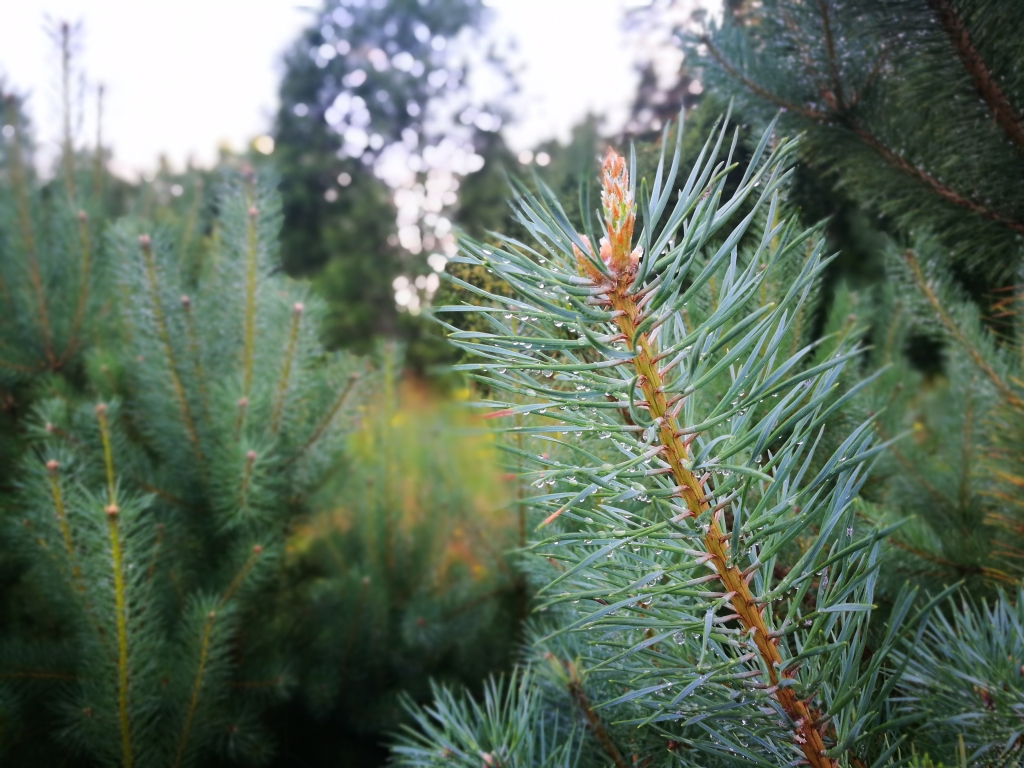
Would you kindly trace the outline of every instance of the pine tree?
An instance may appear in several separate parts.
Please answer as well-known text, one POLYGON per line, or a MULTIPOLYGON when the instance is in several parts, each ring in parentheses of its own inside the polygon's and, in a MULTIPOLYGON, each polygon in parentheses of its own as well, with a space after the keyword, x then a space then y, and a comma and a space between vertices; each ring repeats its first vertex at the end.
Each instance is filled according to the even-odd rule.
POLYGON ((2 194, 4 384, 21 403, 17 435, 24 446, 3 492, 5 558, 16 571, 5 599, 5 635, 0 654, 0 742, 6 758, 17 764, 33 759, 54 763, 75 756, 89 765, 190 765, 217 755, 252 764, 272 754, 258 714, 289 688, 280 648, 260 645, 269 630, 261 610, 292 519, 303 512, 306 495, 331 467, 353 412, 347 405, 358 366, 350 357, 324 353, 317 338, 324 307, 301 285, 274 274, 280 214, 272 180, 228 176, 218 190, 216 227, 197 275, 173 229, 127 219, 110 229, 105 242, 93 228, 89 197, 73 158, 62 181, 43 188, 31 175, 24 122, 9 97, 2 194))
POLYGON ((740 100, 747 115, 764 118, 780 109, 784 122, 808 134, 803 157, 824 191, 835 184, 857 222, 883 260, 888 283, 854 310, 875 320, 873 364, 896 366, 881 378, 864 407, 877 413, 881 433, 894 436, 909 429, 913 438, 893 444, 871 496, 873 514, 915 515, 914 522, 894 539, 905 555, 899 565, 933 583, 966 579, 973 589, 1018 582, 1022 574, 1019 447, 1022 423, 1019 363, 1022 346, 1017 305, 1024 199, 1019 182, 1024 166, 1024 136, 1021 119, 1024 89, 1018 69, 1022 17, 1014 3, 948 0, 803 4, 781 0, 748 7, 699 41, 712 86, 740 100))
POLYGON ((502 551, 514 533, 487 442, 449 424, 452 408, 396 392, 413 390, 394 382, 403 357, 392 349, 378 374, 348 355, 325 351, 319 340, 328 309, 307 287, 283 275, 276 246, 281 216, 274 175, 260 155, 224 156, 217 171, 162 169, 130 195, 137 216, 110 224, 110 191, 123 195, 121 183, 104 173, 102 188, 78 180, 94 178, 92 153, 75 153, 69 165, 77 197, 69 204, 62 174, 45 183, 34 176, 28 129, 20 118, 4 131, 0 245, 6 288, 0 349, 36 356, 5 359, 3 386, 10 417, 3 443, 11 458, 0 487, 3 639, 0 643, 0 755, 12 764, 132 765, 267 764, 275 759, 275 737, 318 732, 319 743, 302 744, 308 754, 350 747, 337 734, 356 734, 359 745, 373 745, 403 714, 396 697, 401 689, 423 701, 429 675, 477 687, 483 674, 506 667, 518 625, 521 581, 510 573, 502 551), (22 238, 27 230, 38 245, 43 302, 54 328, 66 329, 82 311, 80 341, 60 364, 50 364, 37 322, 23 322, 37 297, 22 238), (80 275, 92 261, 87 312, 79 307, 80 275), (384 389, 374 393, 355 378, 367 368, 384 389), (74 213, 87 203, 101 212, 91 218, 74 213), (19 228, 22 202, 31 229, 19 228))
MULTIPOLYGON (((350 438, 343 472, 337 473, 317 495, 314 505, 322 508, 290 537, 277 603, 272 613, 294 647, 292 671, 304 703, 316 714, 344 724, 345 730, 379 738, 405 718, 399 695, 428 700, 430 679, 457 682, 475 689, 487 675, 508 669, 518 636, 519 581, 504 553, 516 544, 512 509, 493 454, 493 443, 456 404, 440 401, 415 380, 395 381, 402 360, 392 352, 384 356, 382 389, 367 399, 360 411, 360 423, 350 438)), ((335 754, 343 748, 333 739, 325 744, 335 754)))
POLYGON ((494 271, 516 292, 512 300, 477 289, 490 333, 450 330, 453 341, 481 359, 466 366, 495 392, 490 418, 513 420, 498 431, 528 437, 527 447, 507 446, 538 490, 528 501, 540 532, 523 561, 538 585, 538 619, 521 676, 490 688, 479 706, 442 689, 395 750, 404 765, 667 765, 682 760, 714 765, 748 761, 761 765, 888 765, 908 755, 908 726, 926 718, 926 709, 903 706, 894 691, 903 670, 893 652, 914 653, 916 628, 931 605, 904 591, 895 598, 886 626, 870 627, 883 530, 858 520, 856 499, 871 461, 882 452, 867 421, 845 431, 837 418, 867 382, 849 385, 843 368, 858 356, 854 328, 807 344, 807 310, 826 263, 818 230, 803 231, 785 211, 785 191, 796 146, 769 129, 754 147, 748 167, 735 171, 724 124, 706 143, 698 162, 677 187, 678 154, 636 193, 635 165, 610 151, 603 166, 602 221, 572 223, 548 188, 520 195, 520 220, 535 244, 506 240, 498 247, 466 241, 461 259, 494 271), (722 194, 734 172, 734 193, 722 194))
POLYGON ((1015 3, 986 0, 899 0, 895 2, 803 3, 775 0, 747 7, 740 24, 730 23, 701 39, 712 84, 743 100, 753 113, 782 110, 786 120, 808 131, 806 158, 838 179, 858 203, 890 218, 901 231, 929 230, 949 248, 948 263, 994 278, 1014 278, 1024 226, 1024 204, 1018 183, 1024 158, 1024 132, 1021 121, 1021 74, 1013 64, 1019 60, 1023 20, 1015 3))

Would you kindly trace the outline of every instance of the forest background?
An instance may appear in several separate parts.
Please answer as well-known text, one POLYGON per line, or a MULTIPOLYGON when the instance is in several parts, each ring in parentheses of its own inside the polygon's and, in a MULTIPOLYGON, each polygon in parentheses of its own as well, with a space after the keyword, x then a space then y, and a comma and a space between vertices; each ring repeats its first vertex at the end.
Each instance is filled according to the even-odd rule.
MULTIPOLYGON (((94 137, 79 132, 83 114, 102 114, 102 93, 77 66, 75 25, 53 23, 63 140, 53 167, 39 169, 39 200, 91 190, 93 208, 78 221, 155 220, 173 244, 180 285, 203 291, 211 259, 232 228, 231 178, 266 180, 280 192, 280 253, 263 253, 268 280, 311 279, 315 294, 275 316, 287 351, 309 303, 325 350, 340 351, 352 393, 334 449, 313 481, 302 478, 300 495, 271 489, 287 512, 274 523, 284 538, 273 567, 274 590, 260 593, 264 623, 245 613, 247 677, 224 677, 225 691, 258 690, 243 706, 218 699, 226 714, 209 717, 208 742, 239 763, 367 765, 385 758, 384 744, 408 715, 401 697, 427 702, 431 678, 479 689, 487 674, 508 670, 516 656, 533 599, 511 553, 528 542, 525 489, 465 403, 482 394, 451 368, 464 360, 428 316, 431 305, 458 304, 468 295, 442 273, 500 294, 485 269, 454 263, 456 230, 486 242, 493 230, 520 237, 522 225, 510 216, 508 176, 538 179, 570 202, 591 182, 604 146, 636 143, 639 167, 652 175, 663 128, 685 112, 684 167, 693 162, 718 115, 730 110, 743 131, 742 156, 763 123, 780 108, 796 117, 789 97, 751 84, 734 65, 749 52, 717 48, 699 36, 707 15, 672 0, 635 4, 621 20, 637 44, 639 83, 627 120, 613 131, 597 114, 574 128, 568 144, 549 141, 513 153, 502 132, 517 119, 508 109, 516 78, 505 52, 483 33, 488 10, 475 0, 390 0, 386 2, 332 2, 318 10, 287 55, 275 121, 241 153, 222 151, 217 167, 161 168, 138 182, 113 175, 100 119, 94 137), (472 86, 481 71, 495 84, 485 95, 472 86)), ((943 476, 950 404, 971 388, 948 369, 948 342, 925 323, 898 325, 891 287, 895 272, 885 255, 908 229, 898 210, 876 210, 854 181, 837 187, 824 145, 812 142, 789 202, 809 224, 825 219, 829 246, 842 253, 830 267, 810 326, 815 335, 860 327, 890 359, 889 384, 897 381, 878 429, 912 430, 910 445, 881 466, 889 479, 910 465, 943 476)), ((989 556, 992 541, 1006 533, 976 488, 963 486, 951 493, 934 487, 926 492, 947 501, 961 531, 910 525, 891 544, 909 557, 897 575, 913 579, 967 580, 980 591, 1019 581, 1010 543, 997 565, 989 556)), ((1016 322, 1003 264, 1020 245, 996 239, 996 246, 955 259, 949 292, 968 315, 981 311, 995 326, 1016 322)), ((66 385, 5 383, 5 511, 16 523, 21 481, 14 462, 40 430, 30 413, 43 391, 80 386, 74 372, 66 385)), ((5 714, 3 737, 16 762, 41 755, 78 759, 90 731, 78 724, 49 744, 47 720, 29 706, 25 715, 5 714)), ((118 395, 129 377, 117 345, 134 343, 130 324, 81 364, 101 395, 118 395)), ((13 549, 0 560, 9 599, 2 617, 8 638, 42 629, 25 616, 25 562, 13 549)), ((864 501, 865 518, 912 512, 930 477, 910 474, 864 501)), ((17 182, 11 143, 32 135, 24 119, 25 83, 3 83, 8 178, 17 182)), ((12 641, 3 647, 15 680, 39 675, 34 653, 12 641)), ((734 0, 720 11, 741 27, 763 17, 762 5, 734 0)), ((267 413, 276 434, 293 353, 288 351, 279 395, 267 413)), ((182 739, 172 762, 205 759, 182 739)), ((11 687, 10 701, 33 700, 26 683, 11 687)), ((237 455, 250 470, 261 454, 254 447, 237 455)), ((804 110, 824 124, 831 116, 818 105, 804 110)), ((965 445, 976 427, 953 425, 965 445)), ((913 284, 913 260, 896 278, 913 284)), ((189 734, 195 707, 188 707, 183 732, 189 734)), ((475 332, 474 320, 459 320, 458 329, 475 332)), ((575 219, 583 203, 571 202, 568 213, 575 219)), ((250 197, 264 200, 254 181, 250 197)))

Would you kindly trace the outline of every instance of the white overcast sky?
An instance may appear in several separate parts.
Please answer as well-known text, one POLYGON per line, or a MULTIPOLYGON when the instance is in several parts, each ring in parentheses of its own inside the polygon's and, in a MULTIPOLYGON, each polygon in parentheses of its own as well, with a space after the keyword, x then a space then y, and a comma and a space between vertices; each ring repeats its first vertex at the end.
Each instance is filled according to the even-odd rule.
MULTIPOLYGON (((236 149, 268 129, 276 105, 282 53, 312 17, 310 6, 319 7, 317 0, 70 0, 5 0, 0 25, 0 76, 17 89, 30 92, 30 108, 44 152, 56 139, 58 57, 46 32, 47 17, 83 22, 80 62, 91 82, 102 81, 107 87, 104 124, 105 144, 113 147, 115 168, 126 174, 152 169, 161 153, 179 168, 189 156, 206 164, 224 142, 236 149)), ((516 38, 525 67, 518 77, 521 87, 519 117, 508 133, 513 146, 521 148, 553 136, 566 138, 569 127, 591 110, 621 120, 637 79, 631 63, 636 48, 622 36, 620 21, 623 7, 644 4, 644 0, 484 0, 495 9, 498 31, 516 38)), ((92 126, 85 124, 82 131, 92 136, 92 126)))

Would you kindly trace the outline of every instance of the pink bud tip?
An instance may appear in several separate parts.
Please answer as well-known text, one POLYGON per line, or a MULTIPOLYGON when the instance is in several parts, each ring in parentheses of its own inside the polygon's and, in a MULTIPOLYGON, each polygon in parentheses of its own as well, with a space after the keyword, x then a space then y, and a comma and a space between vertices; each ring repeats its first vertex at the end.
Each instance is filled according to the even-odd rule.
POLYGON ((95 406, 94 411, 97 416, 102 416, 106 414, 107 410, 107 406, 103 403, 100 403, 95 406))
POLYGON ((77 214, 77 216, 78 220, 83 222, 87 220, 88 217, 86 212, 83 210, 79 210, 77 214))
POLYGON ((106 514, 110 517, 116 517, 119 513, 119 507, 115 504, 111 504, 107 506, 106 505, 105 510, 106 514))
POLYGON ((56 473, 60 466, 59 462, 53 459, 47 461, 45 465, 48 471, 52 473, 56 473))
POLYGON ((293 306, 293 312, 296 314, 302 314, 304 311, 304 304, 300 302, 296 302, 293 306))
POLYGON ((143 234, 138 237, 139 244, 143 247, 148 247, 151 243, 151 237, 147 234, 143 234))
POLYGON ((250 450, 246 454, 246 458, 249 463, 253 462, 258 457, 255 451, 250 450))
POLYGON ((248 214, 251 218, 255 218, 258 214, 258 210, 255 206, 251 206, 248 210, 248 214))
POLYGON ((237 400, 237 405, 239 408, 243 408, 247 407, 249 401, 247 397, 242 397, 237 400))
POLYGON ((262 546, 257 544, 253 546, 253 553, 258 555, 263 553, 262 552, 263 550, 262 546))
POLYGON ((186 308, 190 307, 191 303, 190 297, 186 295, 182 295, 180 298, 180 302, 182 306, 186 308))

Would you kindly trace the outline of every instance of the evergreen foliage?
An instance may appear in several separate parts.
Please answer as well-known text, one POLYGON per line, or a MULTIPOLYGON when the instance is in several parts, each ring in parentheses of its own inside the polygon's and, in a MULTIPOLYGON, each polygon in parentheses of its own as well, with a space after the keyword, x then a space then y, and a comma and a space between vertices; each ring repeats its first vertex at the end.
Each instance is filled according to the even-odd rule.
POLYGON ((785 213, 784 194, 796 145, 768 131, 753 149, 748 167, 735 171, 724 125, 707 140, 698 162, 677 187, 678 153, 635 198, 635 167, 610 151, 603 168, 602 220, 571 224, 558 200, 541 184, 536 196, 522 189, 519 218, 535 246, 504 238, 500 247, 465 241, 461 259, 494 271, 516 292, 512 300, 473 288, 487 303, 437 310, 482 312, 491 327, 487 334, 450 327, 452 341, 483 360, 465 365, 498 396, 491 417, 514 419, 503 431, 530 441, 507 446, 539 491, 527 501, 541 532, 523 561, 539 587, 539 617, 521 681, 489 689, 481 706, 461 704, 444 691, 395 750, 401 765, 655 765, 694 760, 705 766, 745 761, 763 765, 885 765, 899 760, 906 726, 925 717, 924 710, 898 711, 892 692, 901 674, 892 655, 899 647, 912 654, 917 623, 928 607, 906 592, 897 595, 886 626, 869 630, 884 529, 863 527, 854 504, 872 460, 883 451, 866 422, 840 433, 833 415, 849 407, 864 384, 847 387, 842 370, 857 354, 852 329, 816 343, 802 323, 826 262, 816 230, 803 231, 785 213), (731 174, 739 176, 730 195, 723 194, 731 174))
POLYGON ((103 212, 73 156, 61 182, 43 188, 32 176, 25 129, 12 96, 7 98, 2 195, 4 386, 20 406, 10 437, 21 450, 3 490, 4 554, 12 578, 5 597, 0 744, 7 760, 57 762, 74 755, 92 765, 193 765, 214 753, 248 763, 263 762, 272 752, 257 715, 288 688, 279 649, 261 648, 259 598, 266 593, 292 517, 302 512, 305 495, 331 467, 352 412, 346 405, 357 367, 350 358, 324 353, 316 336, 323 307, 303 286, 274 275, 280 213, 270 182, 226 177, 218 194, 214 232, 199 265, 189 260, 187 243, 166 226, 151 230, 139 221, 124 220, 102 237, 94 210, 103 212), (247 681, 273 679, 279 684, 249 688, 247 681))
POLYGON ((727 16, 722 27, 701 38, 711 84, 742 100, 745 112, 764 115, 781 109, 786 122, 808 132, 806 158, 838 181, 854 200, 871 211, 886 216, 903 232, 929 230, 948 247, 946 262, 990 278, 1015 278, 1024 227, 1024 197, 1018 182, 1024 169, 1024 128, 1020 105, 1024 99, 1024 76, 1019 70, 1024 21, 1016 3, 999 0, 918 0, 797 3, 790 0, 746 4, 741 14, 727 16))
MULTIPOLYGON (((31 158, 13 151, 30 143, 22 121, 4 133, 0 261, 6 270, 3 318, 14 321, 41 295, 53 328, 72 328, 81 312, 79 342, 58 338, 63 356, 48 357, 39 322, 6 323, 0 348, 24 355, 4 366, 3 390, 11 418, 2 444, 11 457, 0 493, 4 590, 0 652, 0 752, 6 764, 131 765, 268 764, 276 759, 276 739, 324 719, 366 745, 404 716, 396 698, 402 689, 423 700, 429 674, 475 687, 485 674, 505 668, 517 633, 522 591, 501 553, 516 529, 495 489, 501 483, 486 440, 452 431, 453 414, 425 392, 399 406, 394 379, 400 355, 388 353, 383 391, 373 394, 357 380, 368 364, 321 346, 326 303, 282 273, 276 242, 282 218, 272 173, 254 171, 249 158, 225 157, 220 171, 173 173, 165 167, 139 190, 134 207, 151 215, 101 223, 105 203, 83 182, 70 203, 61 177, 44 186, 33 174, 31 158), (24 240, 27 231, 39 248, 42 293, 37 295, 24 240), (90 259, 93 277, 84 311, 78 296, 90 259), (75 213, 88 204, 101 212, 94 219, 75 213), (17 215, 23 199, 29 230, 17 215)), ((71 166, 76 181, 92 159, 77 156, 71 166)))
MULTIPOLYGON (((59 392, 39 403, 28 423, 30 447, 20 463, 18 491, 8 502, 11 544, 26 563, 15 600, 35 603, 4 643, 5 678, 15 706, 48 709, 55 726, 43 745, 63 744, 100 765, 187 765, 214 751, 249 763, 265 760, 270 748, 255 719, 269 692, 247 690, 246 680, 279 679, 283 688, 282 660, 260 648, 258 600, 280 555, 289 519, 303 508, 305 494, 331 465, 350 413, 344 406, 356 371, 351 359, 324 354, 317 340, 317 318, 324 310, 305 288, 271 276, 279 214, 269 184, 251 179, 226 181, 220 195, 217 234, 197 290, 189 291, 181 268, 179 243, 158 228, 149 235, 138 222, 123 222, 111 231, 109 300, 119 308, 120 339, 90 350, 89 376, 80 394, 59 392), (54 696, 52 680, 65 680, 66 696, 54 696)), ((4 739, 20 758, 40 740, 12 727, 4 739)))
POLYGON ((1019 581, 1021 574, 1019 441, 1022 427, 1018 387, 1021 338, 1017 302, 1023 221, 1021 105, 1024 98, 1018 69, 1021 16, 1014 3, 948 0, 919 0, 891 3, 800 3, 778 0, 727 16, 723 27, 701 38, 707 78, 720 90, 740 100, 747 115, 764 117, 781 109, 783 121, 808 133, 804 157, 819 178, 811 184, 830 198, 850 196, 838 218, 855 225, 846 241, 862 252, 867 242, 881 255, 886 283, 847 307, 873 324, 872 366, 890 365, 863 403, 883 435, 913 434, 892 447, 868 492, 870 515, 916 516, 893 540, 907 554, 895 561, 898 570, 932 584, 966 579, 973 590, 1019 581))
POLYGON ((347 729, 374 736, 388 732, 404 717, 400 693, 422 702, 430 695, 429 678, 458 682, 476 689, 487 675, 507 669, 517 640, 522 586, 503 553, 515 545, 516 527, 489 436, 472 429, 474 423, 457 404, 441 402, 415 382, 396 383, 397 355, 384 356, 382 390, 362 402, 357 429, 350 435, 343 471, 336 473, 314 497, 315 514, 291 535, 274 614, 294 658, 292 672, 308 708, 322 716, 345 711, 347 729))

